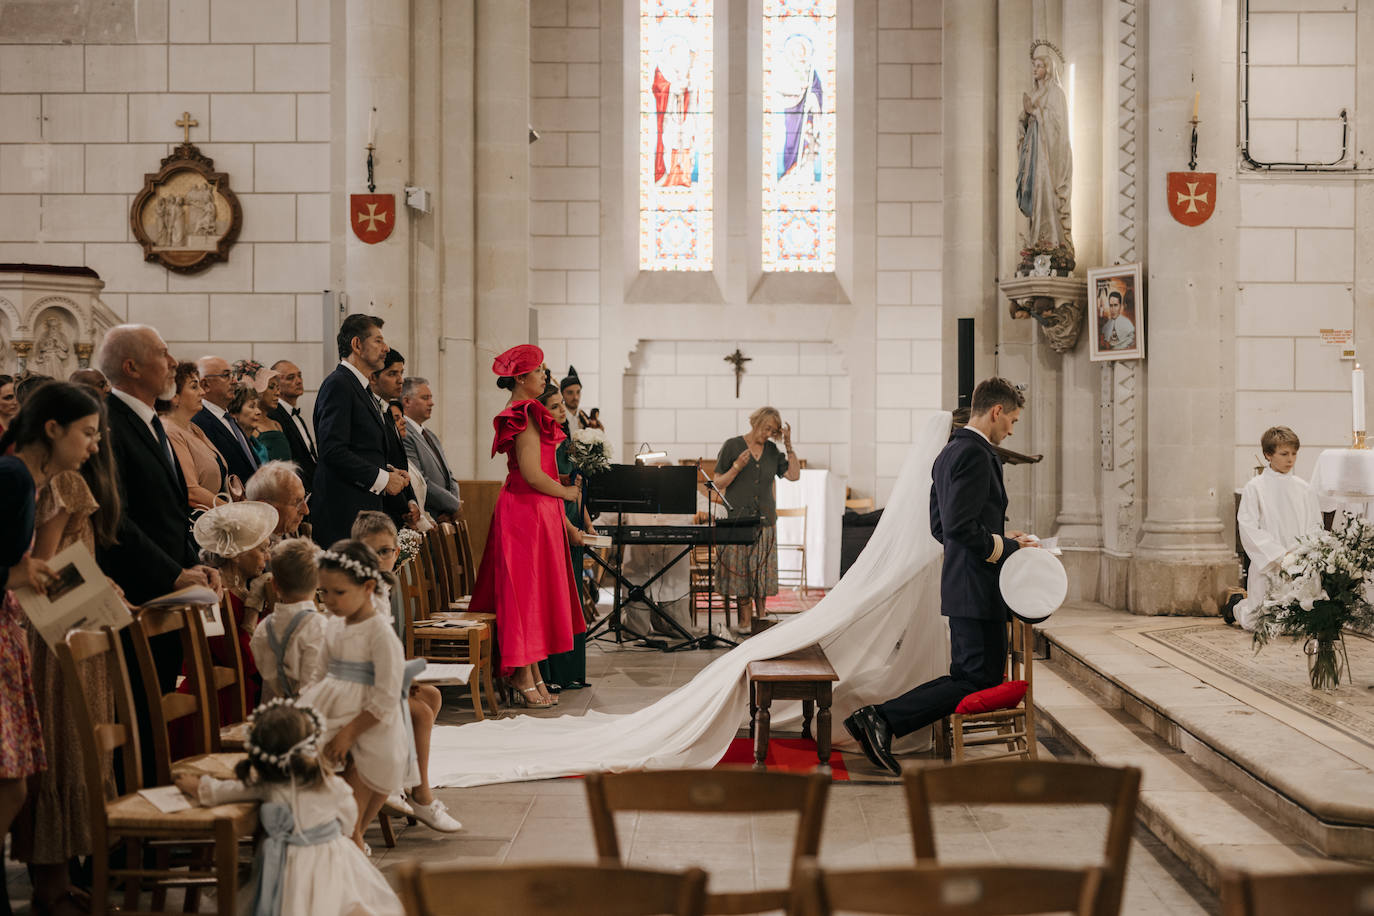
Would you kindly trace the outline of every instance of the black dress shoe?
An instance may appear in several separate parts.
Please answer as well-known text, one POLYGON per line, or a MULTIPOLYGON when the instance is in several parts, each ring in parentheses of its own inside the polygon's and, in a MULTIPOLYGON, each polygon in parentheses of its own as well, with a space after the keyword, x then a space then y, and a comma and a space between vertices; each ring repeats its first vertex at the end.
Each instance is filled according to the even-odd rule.
POLYGON ((859 744, 868 760, 876 767, 895 775, 901 775, 902 769, 890 751, 892 736, 890 727, 876 707, 871 705, 860 708, 844 720, 844 725, 847 731, 859 744))

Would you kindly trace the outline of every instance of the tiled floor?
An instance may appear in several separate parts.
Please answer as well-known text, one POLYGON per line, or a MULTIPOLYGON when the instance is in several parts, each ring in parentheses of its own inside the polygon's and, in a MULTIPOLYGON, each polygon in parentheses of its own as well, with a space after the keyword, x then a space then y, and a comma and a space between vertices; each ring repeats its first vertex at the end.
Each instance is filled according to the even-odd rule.
MULTIPOLYGON (((400 829, 395 849, 383 849, 375 829, 370 837, 377 863, 385 873, 407 859, 433 863, 595 861, 595 852, 580 779, 560 779, 438 791, 465 828, 455 835, 439 835, 421 826, 400 829)), ((699 865, 710 871, 713 890, 743 890, 784 884, 794 821, 791 816, 727 817, 628 815, 618 822, 629 861, 645 866, 676 867, 699 865)), ((1107 813, 1068 808, 1037 811, 1002 807, 972 808, 946 808, 936 820, 937 840, 949 861, 992 860, 1033 864, 1084 864, 1099 858, 1107 813)), ((822 865, 845 867, 908 863, 913 855, 902 793, 895 781, 874 771, 862 756, 845 755, 852 781, 834 783, 829 797, 821 851, 822 865)), ((589 689, 565 693, 557 710, 531 712, 541 716, 636 710, 685 683, 720 651, 671 653, 596 643, 588 650, 589 689)), ((1217 900, 1173 855, 1141 828, 1137 830, 1125 892, 1124 914, 1196 914, 1217 912, 1217 900)), ((472 710, 464 692, 445 695, 444 725, 472 721, 472 710)), ((28 888, 22 870, 8 863, 9 890, 17 913, 27 913, 28 888)))

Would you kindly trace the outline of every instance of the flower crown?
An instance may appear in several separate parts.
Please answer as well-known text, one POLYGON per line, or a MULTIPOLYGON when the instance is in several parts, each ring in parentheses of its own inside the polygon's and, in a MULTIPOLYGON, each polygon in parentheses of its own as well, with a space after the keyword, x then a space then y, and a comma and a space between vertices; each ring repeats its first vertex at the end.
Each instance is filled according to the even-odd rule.
POLYGON ((351 572, 357 577, 365 579, 370 578, 374 580, 380 585, 386 584, 380 571, 366 565, 350 556, 335 551, 325 550, 319 553, 319 559, 328 560, 351 572))
POLYGON ((323 719, 313 707, 288 698, 278 697, 260 706, 247 718, 248 736, 246 747, 249 756, 282 770, 286 769, 294 757, 306 751, 318 752, 318 741, 324 729, 323 719), (269 753, 253 741, 253 731, 257 715, 264 711, 282 706, 286 706, 298 709, 310 718, 312 725, 310 732, 306 737, 282 753, 269 753))

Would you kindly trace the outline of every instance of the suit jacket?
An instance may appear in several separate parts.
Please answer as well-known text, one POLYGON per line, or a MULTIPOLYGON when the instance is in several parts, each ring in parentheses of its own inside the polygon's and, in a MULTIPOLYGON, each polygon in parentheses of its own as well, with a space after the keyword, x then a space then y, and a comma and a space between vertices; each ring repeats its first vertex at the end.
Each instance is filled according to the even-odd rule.
POLYGON ((457 483, 453 479, 442 451, 442 446, 437 437, 431 433, 432 441, 428 438, 420 424, 407 417, 407 435, 404 441, 405 450, 409 461, 421 468, 427 487, 426 504, 424 508, 433 515, 447 514, 458 515, 460 508, 457 483))
POLYGON ((326 548, 335 541, 348 536, 358 511, 385 509, 383 495, 371 492, 380 471, 389 463, 399 467, 404 466, 403 452, 400 463, 391 460, 385 425, 373 397, 347 368, 339 365, 323 382, 318 392, 313 415, 318 457, 310 506, 314 540, 326 548))
POLYGON ((1001 462, 990 444, 974 430, 958 429, 933 464, 930 504, 931 533, 945 547, 941 581, 942 612, 943 616, 1005 621, 1009 611, 1000 594, 998 577, 1002 562, 1019 546, 1014 540, 1003 538, 1007 497, 1003 482, 1001 462))
POLYGON ((162 448, 150 430, 122 400, 112 394, 106 398, 112 448, 122 507, 115 546, 98 548, 97 557, 103 570, 121 586, 129 600, 136 605, 170 591, 182 570, 198 563, 198 553, 190 532, 187 486, 177 463, 169 465, 162 448))
POLYGON ((202 429, 224 458, 230 474, 238 476, 245 485, 256 469, 255 459, 245 452, 239 441, 209 409, 204 407, 192 418, 193 422, 202 429))
MULTIPOLYGON (((393 467, 408 471, 408 455, 403 441, 383 403, 379 403, 374 395, 373 402, 385 428, 387 462, 393 467)), ((395 495, 383 494, 383 508, 392 519, 399 530, 403 525, 411 502, 419 503, 412 486, 408 485, 395 495)))
POLYGON ((316 466, 316 459, 311 455, 309 445, 301 434, 290 414, 290 410, 284 401, 279 401, 276 407, 267 413, 268 417, 278 422, 281 426, 289 444, 293 460, 298 467, 300 476, 307 490, 312 489, 316 466))

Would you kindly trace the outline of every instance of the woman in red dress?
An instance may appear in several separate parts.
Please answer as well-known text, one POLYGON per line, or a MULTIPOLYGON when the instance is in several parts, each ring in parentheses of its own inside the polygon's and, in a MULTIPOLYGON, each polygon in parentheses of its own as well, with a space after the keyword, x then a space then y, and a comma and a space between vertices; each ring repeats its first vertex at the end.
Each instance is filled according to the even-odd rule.
POLYGON ((586 630, 573 582, 564 519, 564 500, 580 500, 579 489, 560 484, 555 457, 556 445, 566 437, 551 415, 536 399, 547 385, 543 351, 532 345, 519 345, 498 356, 492 365, 500 386, 513 392, 506 408, 494 418, 495 437, 491 454, 503 453, 507 455, 508 476, 497 499, 470 606, 473 611, 495 612, 502 670, 518 690, 517 701, 526 707, 548 707, 556 703, 537 673, 537 662, 572 648, 573 634, 586 630))

